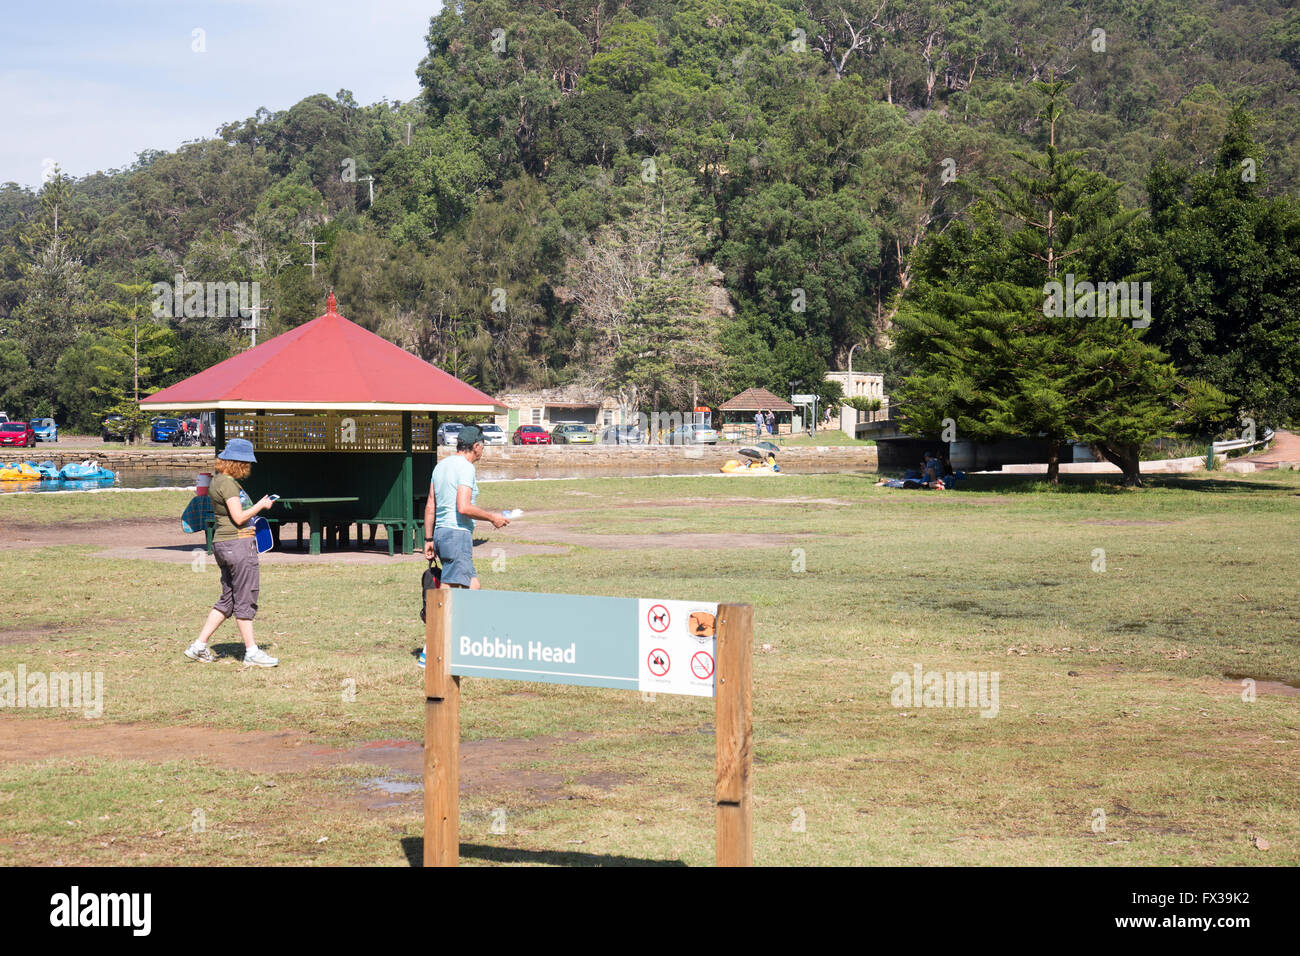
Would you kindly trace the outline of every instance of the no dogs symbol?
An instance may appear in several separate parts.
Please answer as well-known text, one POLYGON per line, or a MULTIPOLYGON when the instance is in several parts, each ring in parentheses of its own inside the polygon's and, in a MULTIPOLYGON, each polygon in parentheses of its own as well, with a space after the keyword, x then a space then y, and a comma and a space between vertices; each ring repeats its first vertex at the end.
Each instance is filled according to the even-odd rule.
POLYGON ((668 654, 662 649, 656 648, 650 652, 647 658, 647 664, 648 668, 653 675, 657 677, 662 677, 666 675, 670 667, 670 659, 668 654))
POLYGON ((668 610, 663 604, 655 604, 650 607, 647 614, 647 622, 652 631, 662 634, 667 631, 671 618, 668 610))

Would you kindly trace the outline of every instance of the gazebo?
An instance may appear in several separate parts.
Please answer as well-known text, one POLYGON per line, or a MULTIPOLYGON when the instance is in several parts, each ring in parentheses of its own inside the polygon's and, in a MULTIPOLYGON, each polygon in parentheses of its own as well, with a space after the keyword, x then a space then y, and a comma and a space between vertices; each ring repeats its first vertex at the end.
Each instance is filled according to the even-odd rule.
POLYGON ((792 427, 792 416, 795 411, 795 406, 763 388, 750 388, 737 395, 720 406, 724 425, 743 425, 754 426, 754 412, 771 410, 776 420, 778 433, 790 434, 792 427))
POLYGON ((258 461, 245 487, 254 500, 269 492, 283 496, 270 517, 311 524, 311 553, 319 553, 321 524, 346 527, 353 523, 386 526, 390 555, 396 538, 410 551, 424 539, 422 506, 436 459, 439 414, 492 415, 507 411, 497 400, 338 314, 335 296, 330 293, 325 314, 141 400, 142 410, 215 413, 215 444, 219 452, 231 438, 246 438, 253 442, 258 461))

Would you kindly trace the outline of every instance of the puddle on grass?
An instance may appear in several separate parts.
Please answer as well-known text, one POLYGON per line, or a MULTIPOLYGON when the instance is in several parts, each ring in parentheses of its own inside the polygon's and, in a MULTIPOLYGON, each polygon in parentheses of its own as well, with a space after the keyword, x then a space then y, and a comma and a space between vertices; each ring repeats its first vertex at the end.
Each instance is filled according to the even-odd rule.
POLYGON ((369 779, 363 782, 365 787, 380 790, 389 795, 403 794, 420 791, 423 785, 419 782, 409 782, 397 781, 386 778, 378 777, 369 779))
POLYGON ((1285 680, 1259 679, 1250 674, 1234 672, 1225 672, 1224 677, 1231 681, 1254 680, 1257 693, 1271 693, 1283 696, 1300 696, 1300 680, 1285 680))

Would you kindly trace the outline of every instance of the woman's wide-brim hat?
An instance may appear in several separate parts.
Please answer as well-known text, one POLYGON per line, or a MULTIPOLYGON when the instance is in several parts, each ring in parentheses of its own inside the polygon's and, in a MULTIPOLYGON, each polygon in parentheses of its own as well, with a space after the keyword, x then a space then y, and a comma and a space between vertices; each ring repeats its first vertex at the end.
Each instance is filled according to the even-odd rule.
POLYGON ((230 440, 222 452, 216 456, 223 460, 256 463, 253 445, 248 439, 236 438, 230 440))

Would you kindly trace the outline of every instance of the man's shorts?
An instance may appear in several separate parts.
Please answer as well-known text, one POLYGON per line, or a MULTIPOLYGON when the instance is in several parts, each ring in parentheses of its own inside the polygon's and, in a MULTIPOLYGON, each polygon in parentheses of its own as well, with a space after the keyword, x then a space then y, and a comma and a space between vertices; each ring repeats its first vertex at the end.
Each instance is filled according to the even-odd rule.
POLYGON ((469 586, 472 578, 477 576, 473 561, 472 550, 472 533, 463 529, 443 528, 435 528, 433 540, 435 550, 442 565, 442 575, 441 580, 445 584, 469 586))

